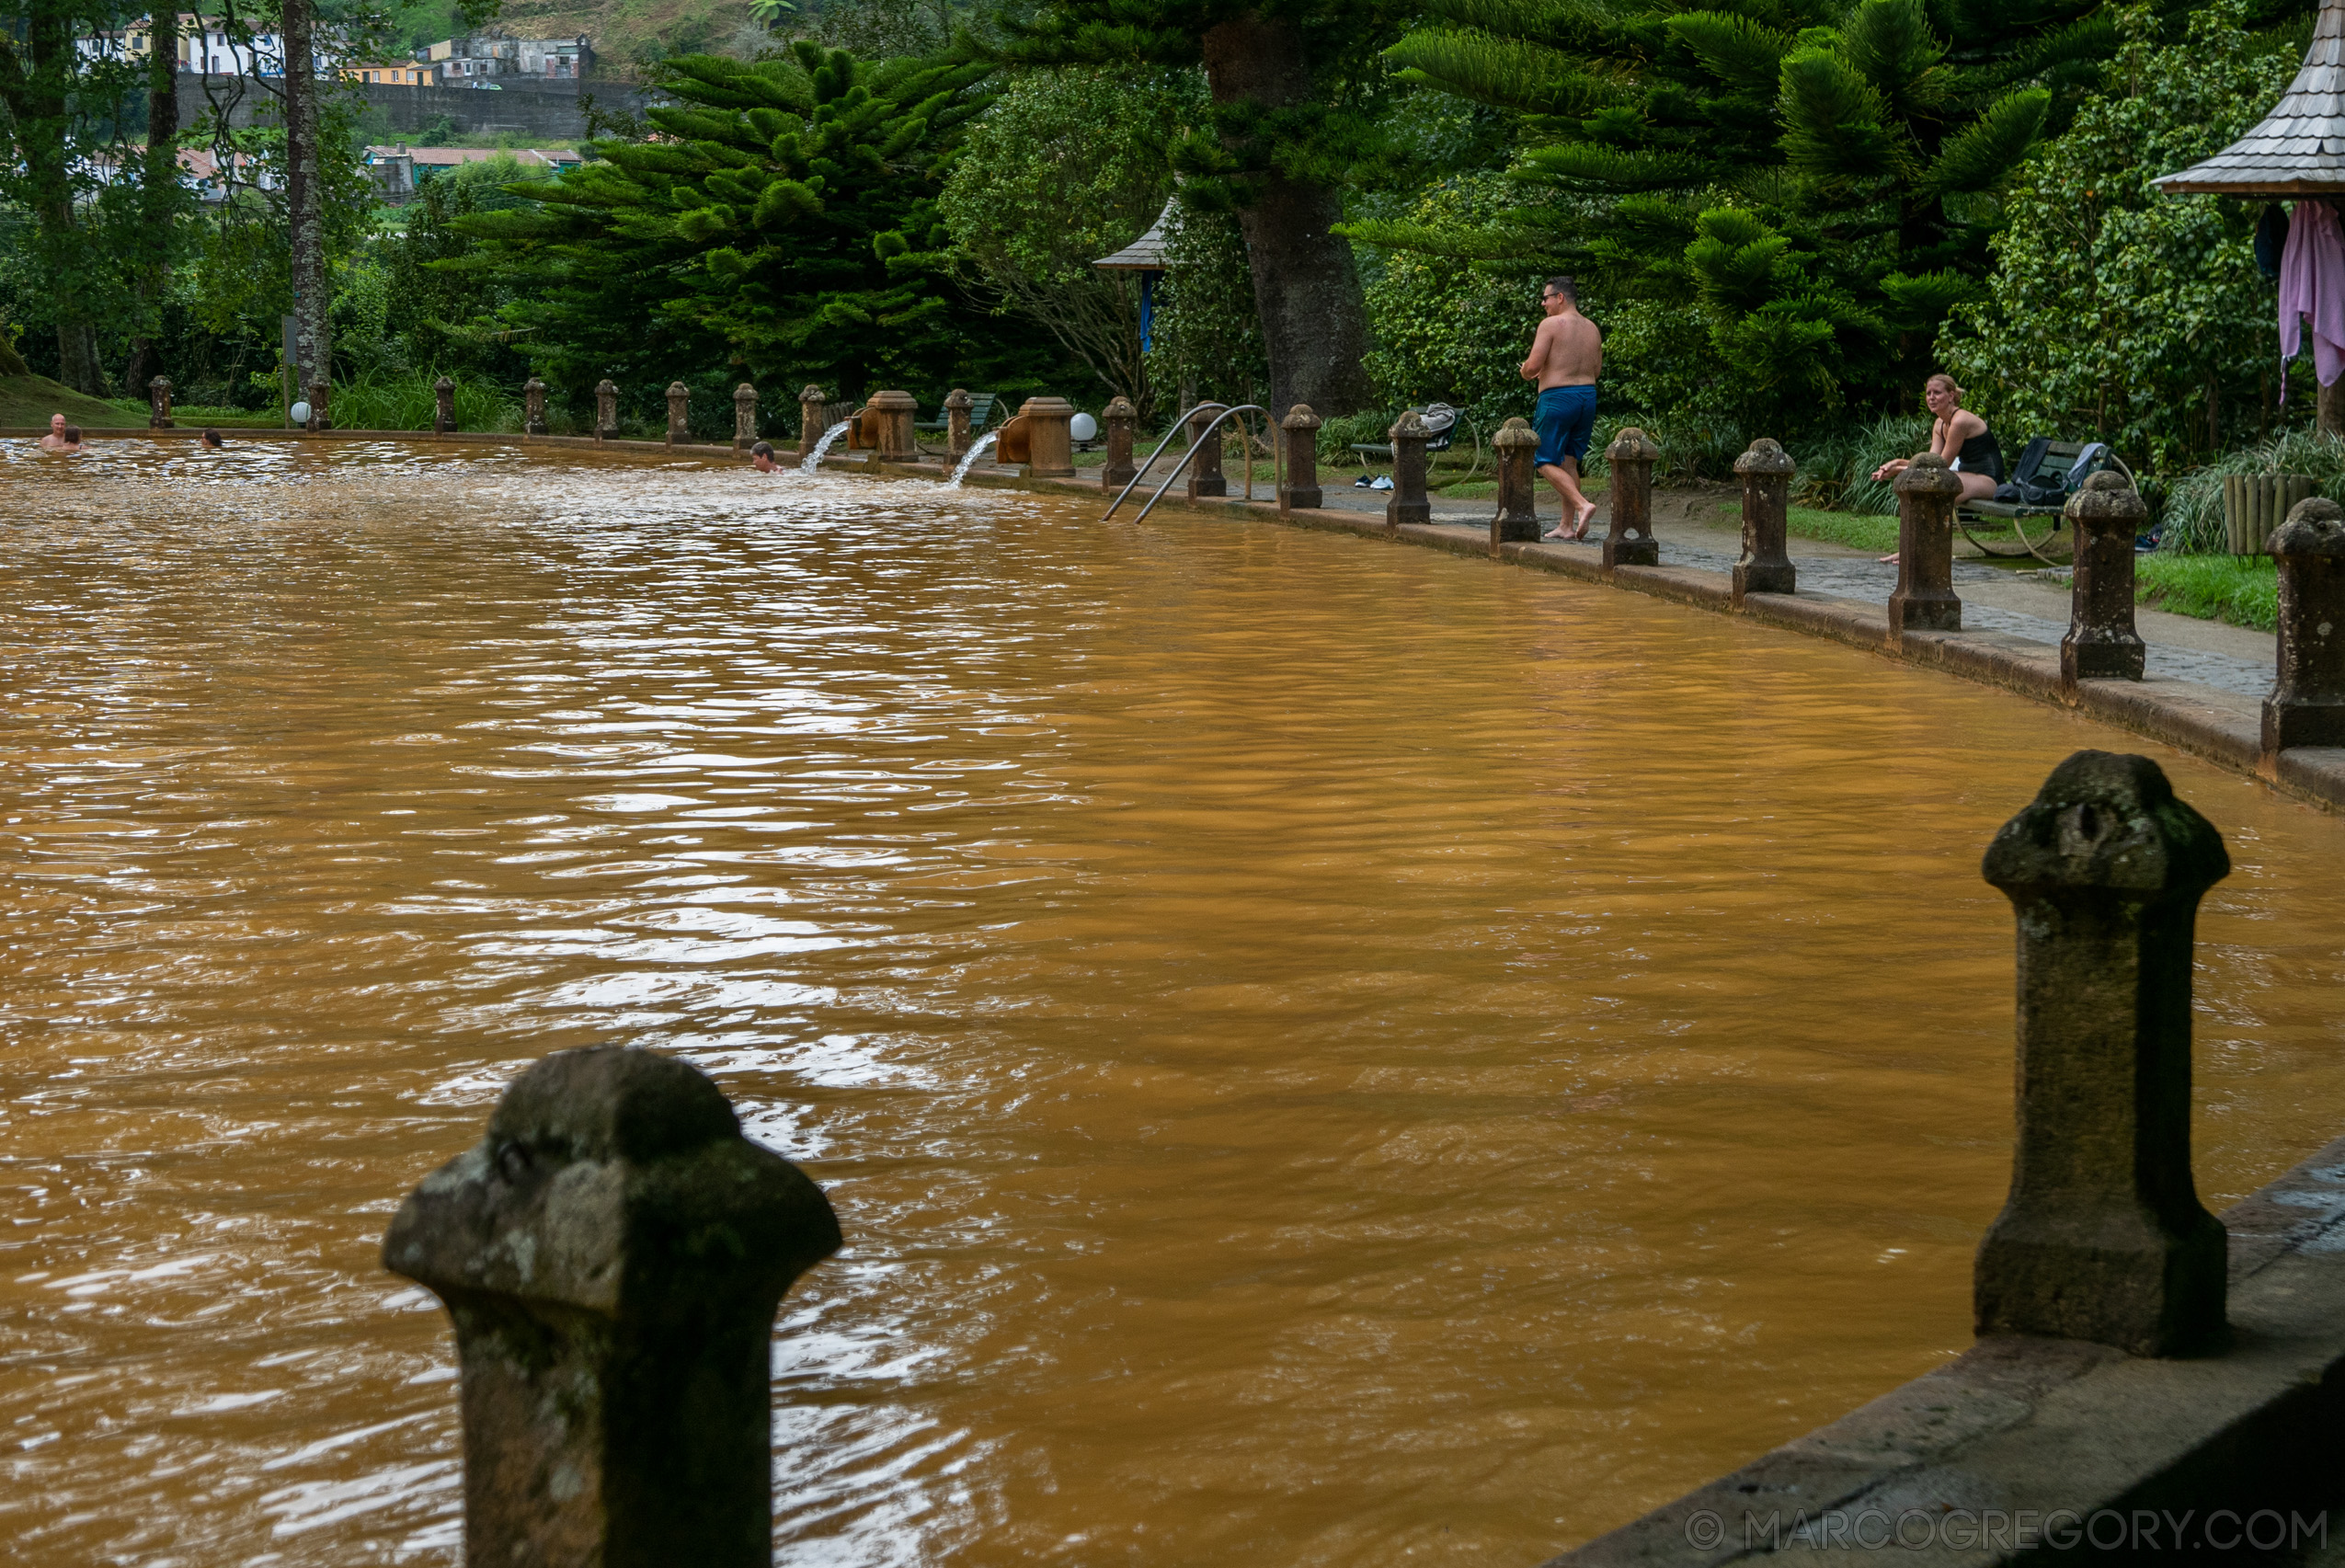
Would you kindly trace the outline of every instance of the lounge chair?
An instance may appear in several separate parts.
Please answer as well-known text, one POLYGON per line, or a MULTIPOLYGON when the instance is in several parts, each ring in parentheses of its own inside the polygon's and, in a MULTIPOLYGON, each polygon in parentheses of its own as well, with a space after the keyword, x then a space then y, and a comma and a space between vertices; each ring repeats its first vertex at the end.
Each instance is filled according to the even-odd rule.
MULTIPOLYGON (((991 392, 970 393, 969 429, 972 436, 981 434, 989 423, 999 395, 991 392)), ((949 431, 949 415, 940 406, 937 418, 927 421, 915 421, 914 429, 919 432, 944 434, 949 431)))

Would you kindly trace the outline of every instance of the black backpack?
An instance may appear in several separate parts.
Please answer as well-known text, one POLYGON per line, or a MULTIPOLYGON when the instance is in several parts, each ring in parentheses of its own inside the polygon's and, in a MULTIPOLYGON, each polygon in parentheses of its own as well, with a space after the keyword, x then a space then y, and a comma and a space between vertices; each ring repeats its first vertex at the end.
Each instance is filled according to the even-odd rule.
POLYGON ((2038 474, 2050 445, 2050 437, 2037 437, 2030 441, 2008 472, 2019 476, 1997 486, 1993 498, 1996 501, 2031 506, 2055 506, 2065 503, 2068 487, 2057 477, 2042 482, 2033 482, 2028 477, 2038 474))

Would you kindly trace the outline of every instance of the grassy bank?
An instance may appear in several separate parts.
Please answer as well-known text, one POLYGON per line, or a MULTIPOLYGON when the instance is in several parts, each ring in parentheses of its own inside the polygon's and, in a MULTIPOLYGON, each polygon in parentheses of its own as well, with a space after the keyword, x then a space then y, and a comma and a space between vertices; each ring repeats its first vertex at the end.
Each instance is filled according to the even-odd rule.
POLYGON ((2266 630, 2276 627, 2276 567, 2270 557, 2154 554, 2137 556, 2135 595, 2138 602, 2176 613, 2266 630))
POLYGON ((70 423, 94 429, 116 429, 145 425, 147 418, 143 406, 135 417, 105 402, 73 391, 47 377, 25 375, 0 378, 0 428, 47 427, 52 415, 63 413, 70 423))

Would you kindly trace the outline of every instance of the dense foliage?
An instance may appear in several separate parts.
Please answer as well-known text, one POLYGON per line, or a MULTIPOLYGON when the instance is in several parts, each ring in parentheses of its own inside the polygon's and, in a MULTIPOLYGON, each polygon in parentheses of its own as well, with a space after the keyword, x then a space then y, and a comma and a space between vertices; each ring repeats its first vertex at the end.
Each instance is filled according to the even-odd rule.
MULTIPOLYGON (((2267 419, 2272 389, 2274 293, 2254 269, 2250 239, 2259 205, 2205 196, 2166 197, 2148 181, 2219 151, 2269 109, 2295 67, 2292 55, 2259 49, 2243 28, 2244 6, 2220 0, 2157 43, 2158 23, 2145 7, 2121 13, 2127 44, 2110 70, 2107 93, 2086 105, 2069 131, 2038 153, 2009 196, 2010 223, 1993 241, 1996 265, 1984 298, 1959 310, 1941 344, 1941 358, 1973 392, 1973 405, 2015 433, 2098 434, 2137 461, 2161 467, 2213 454, 2267 419)), ((2313 382, 2307 372, 2296 382, 2297 397, 2308 404, 2313 382)))

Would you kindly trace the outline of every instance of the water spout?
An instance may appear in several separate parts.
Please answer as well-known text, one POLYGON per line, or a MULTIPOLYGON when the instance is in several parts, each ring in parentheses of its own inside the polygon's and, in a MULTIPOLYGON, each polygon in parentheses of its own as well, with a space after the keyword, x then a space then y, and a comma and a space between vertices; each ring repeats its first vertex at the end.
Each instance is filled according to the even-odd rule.
POLYGON ((801 463, 801 473, 813 474, 818 471, 820 461, 836 439, 849 429, 852 421, 849 419, 838 422, 825 431, 813 450, 801 463))
POLYGON ((945 482, 945 487, 957 487, 979 455, 995 443, 999 431, 991 431, 985 434, 976 441, 963 456, 953 473, 945 482))

